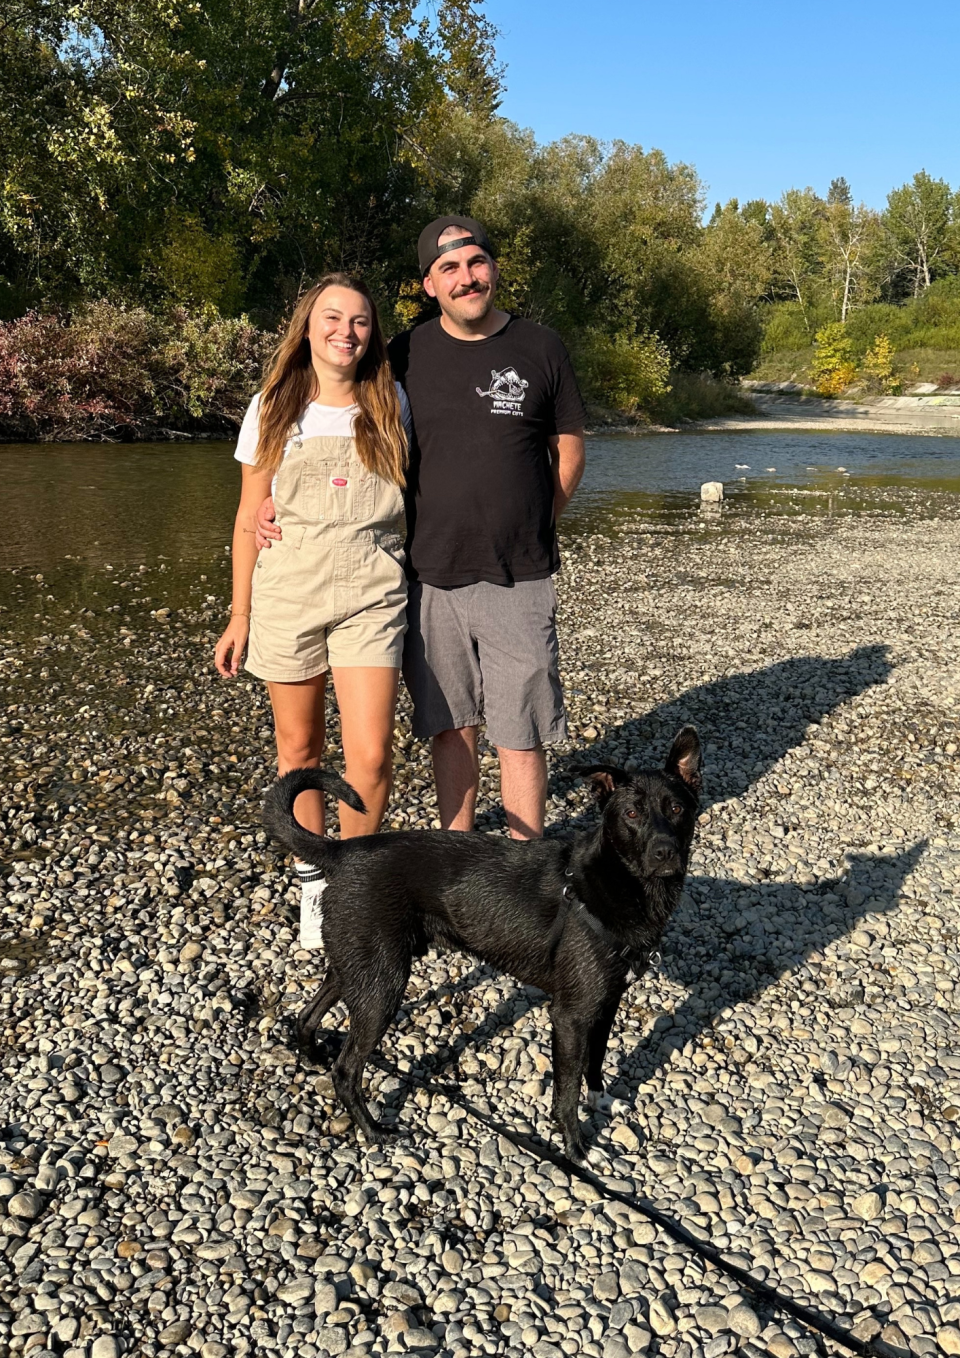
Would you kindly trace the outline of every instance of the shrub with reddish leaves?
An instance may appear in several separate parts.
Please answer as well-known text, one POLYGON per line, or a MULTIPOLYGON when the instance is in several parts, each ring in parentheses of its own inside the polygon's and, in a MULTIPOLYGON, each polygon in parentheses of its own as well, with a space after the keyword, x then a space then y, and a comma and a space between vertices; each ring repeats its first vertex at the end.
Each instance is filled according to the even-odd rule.
POLYGON ((258 380, 272 339, 244 319, 224 319, 212 308, 196 314, 180 308, 160 317, 140 308, 126 309, 101 301, 69 317, 31 313, 15 321, 0 324, 0 438, 47 441, 143 439, 203 432, 229 432, 236 429, 258 380))

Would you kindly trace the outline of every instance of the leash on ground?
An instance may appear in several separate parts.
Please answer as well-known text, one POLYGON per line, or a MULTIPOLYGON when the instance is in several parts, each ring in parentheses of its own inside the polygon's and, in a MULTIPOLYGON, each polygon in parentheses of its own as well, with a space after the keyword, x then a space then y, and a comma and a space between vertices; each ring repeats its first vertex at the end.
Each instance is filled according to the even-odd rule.
MULTIPOLYGON (((644 1216, 671 1238, 726 1275, 773 1309, 786 1313, 803 1325, 844 1348, 865 1358, 884 1358, 885 1352, 871 1341, 859 1339, 829 1318, 786 1296, 723 1257, 716 1247, 699 1239, 677 1222, 642 1199, 612 1188, 593 1172, 552 1149, 502 1124, 476 1107, 456 1087, 442 1084, 405 1072, 404 1079, 428 1092, 445 1097, 490 1130, 505 1138, 518 1148, 561 1169, 565 1174, 593 1187, 602 1198, 617 1201, 644 1216)), ((378 1062, 384 1070, 388 1069, 387 1062, 378 1062)), ((389 1067, 391 1074, 397 1074, 393 1067, 389 1067)))

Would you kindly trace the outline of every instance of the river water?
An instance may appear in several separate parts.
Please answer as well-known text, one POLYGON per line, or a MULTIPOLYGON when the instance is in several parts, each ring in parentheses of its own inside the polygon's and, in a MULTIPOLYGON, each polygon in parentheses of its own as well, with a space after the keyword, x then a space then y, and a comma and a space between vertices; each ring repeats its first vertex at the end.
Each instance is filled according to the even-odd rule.
MULTIPOLYGON (((123 444, 0 445, 6 492, 3 533, 0 537, 0 602, 15 612, 27 604, 23 584, 25 572, 42 572, 57 589, 105 599, 121 575, 148 566, 156 595, 157 571, 164 571, 164 592, 174 603, 180 587, 198 590, 203 574, 214 596, 227 587, 225 549, 230 541, 240 478, 231 442, 123 444)), ((960 503, 960 438, 759 430, 747 432, 595 436, 589 439, 587 473, 564 523, 564 534, 615 530, 619 522, 654 517, 673 524, 700 520, 699 485, 709 479, 725 483, 725 506, 711 526, 722 528, 744 514, 955 513, 960 503)), ((128 596, 152 597, 131 578, 128 596)))

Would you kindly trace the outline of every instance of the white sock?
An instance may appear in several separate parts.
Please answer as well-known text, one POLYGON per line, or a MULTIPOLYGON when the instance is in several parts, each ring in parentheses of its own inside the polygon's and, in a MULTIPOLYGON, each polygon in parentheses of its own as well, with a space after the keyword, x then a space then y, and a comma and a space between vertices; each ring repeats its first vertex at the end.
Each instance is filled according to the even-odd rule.
POLYGON ((322 947, 322 895, 326 888, 327 883, 322 871, 312 865, 295 860, 294 867, 301 885, 300 922, 300 946, 304 949, 315 949, 322 947))

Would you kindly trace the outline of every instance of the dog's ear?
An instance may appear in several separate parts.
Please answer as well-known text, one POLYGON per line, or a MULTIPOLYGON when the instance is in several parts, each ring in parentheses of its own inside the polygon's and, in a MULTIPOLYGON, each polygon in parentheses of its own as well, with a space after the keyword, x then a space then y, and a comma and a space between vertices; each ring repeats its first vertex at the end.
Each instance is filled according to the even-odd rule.
POLYGON ((615 766, 605 765, 577 766, 573 769, 573 773, 590 780, 591 790, 602 808, 617 787, 631 782, 630 776, 624 770, 615 766))
POLYGON ((696 729, 691 725, 685 725, 676 735, 665 763, 665 772, 684 781, 698 795, 702 788, 702 753, 700 740, 696 729))

